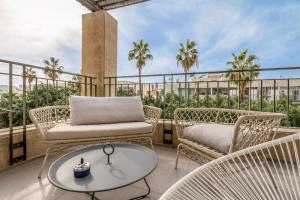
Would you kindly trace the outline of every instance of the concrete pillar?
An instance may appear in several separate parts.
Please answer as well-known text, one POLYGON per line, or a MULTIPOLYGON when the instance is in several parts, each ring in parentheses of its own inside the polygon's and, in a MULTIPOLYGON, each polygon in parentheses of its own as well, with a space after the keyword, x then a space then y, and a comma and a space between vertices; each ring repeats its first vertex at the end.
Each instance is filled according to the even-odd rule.
MULTIPOLYGON (((93 76, 98 79, 92 82, 97 85, 97 96, 104 96, 104 77, 113 76, 117 76, 117 21, 110 15, 105 11, 99 11, 91 13, 84 14, 82 20, 82 67, 81 74, 86 75, 93 76)), ((111 94, 114 94, 114 87, 111 87, 111 94)), ((112 78, 111 83, 113 83, 116 81, 112 78)), ((82 93, 85 94, 84 87, 83 87, 82 93)), ((106 84, 110 81, 109 80, 105 80, 106 84)), ((89 85, 87 93, 89 96, 89 90, 89 85)), ((108 85, 106 89, 108 94, 108 85)), ((94 86, 92 95, 94 95, 94 86)))

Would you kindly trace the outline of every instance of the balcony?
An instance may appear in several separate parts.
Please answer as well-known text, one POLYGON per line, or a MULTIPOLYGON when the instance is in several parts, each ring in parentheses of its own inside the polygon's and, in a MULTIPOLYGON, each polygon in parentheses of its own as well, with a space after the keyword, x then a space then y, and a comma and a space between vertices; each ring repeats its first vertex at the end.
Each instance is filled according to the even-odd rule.
MULTIPOLYGON (((241 98, 240 87, 228 80, 224 79, 224 75, 227 71, 214 71, 210 72, 201 72, 186 74, 155 74, 142 76, 142 89, 139 88, 138 76, 105 77, 103 88, 105 96, 132 96, 141 95, 144 104, 159 107, 163 110, 157 131, 153 137, 156 152, 159 156, 159 164, 156 170, 149 176, 148 180, 152 190, 148 199, 157 199, 175 182, 200 165, 184 157, 180 161, 180 168, 173 170, 176 157, 176 147, 178 143, 173 113, 176 108, 199 107, 233 108, 237 109, 274 112, 281 112, 287 114, 288 118, 282 122, 278 137, 289 135, 298 131, 300 116, 299 99, 300 77, 272 78, 269 74, 268 78, 259 78, 249 82, 245 90, 245 95, 241 98)), ((70 95, 97 96, 98 87, 94 77, 62 71, 59 79, 49 79, 44 75, 42 67, 0 59, 1 66, 5 66, 6 71, 1 72, 1 77, 7 80, 8 85, 2 86, 1 99, 1 104, 0 163, 0 175, 1 199, 86 199, 86 194, 81 194, 64 191, 53 186, 48 182, 45 171, 41 180, 37 179, 36 175, 42 161, 41 157, 45 151, 45 140, 31 123, 28 114, 28 110, 49 105, 68 105, 70 95), (28 84, 28 69, 35 70, 37 75, 32 83, 28 84)), ((120 189, 115 192, 106 192, 96 195, 102 199, 127 199, 134 193, 143 193, 145 189, 140 181, 126 189, 120 189)), ((260 69, 262 76, 270 72, 293 73, 299 72, 300 67, 288 67, 284 68, 266 68, 260 69)), ((47 163, 48 167, 60 154, 52 156, 47 163)), ((239 84, 245 80, 238 80, 239 84)), ((234 73, 242 73, 241 70, 234 73)))
POLYGON ((42 200, 85 199, 138 200, 142 199, 169 200, 287 200, 300 199, 300 90, 299 42, 299 3, 295 1, 273 2, 271 6, 268 1, 175 1, 123 0, 81 0, 71 1, 47 0, 41 4, 38 0, 18 1, 2 0, 0 4, 1 15, 0 46, 0 200, 42 200), (54 57, 44 61, 44 67, 1 58, 29 60, 34 63, 51 55, 60 57, 63 65, 54 57), (200 67, 196 72, 192 67, 200 67))

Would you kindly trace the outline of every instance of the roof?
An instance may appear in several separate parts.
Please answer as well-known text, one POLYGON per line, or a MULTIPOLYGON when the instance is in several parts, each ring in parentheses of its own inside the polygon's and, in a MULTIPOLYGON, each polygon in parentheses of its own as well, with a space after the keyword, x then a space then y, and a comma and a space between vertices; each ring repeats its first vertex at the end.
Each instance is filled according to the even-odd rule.
POLYGON ((109 10, 127 6, 131 5, 145 2, 150 0, 76 0, 91 11, 94 12, 100 10, 109 10))

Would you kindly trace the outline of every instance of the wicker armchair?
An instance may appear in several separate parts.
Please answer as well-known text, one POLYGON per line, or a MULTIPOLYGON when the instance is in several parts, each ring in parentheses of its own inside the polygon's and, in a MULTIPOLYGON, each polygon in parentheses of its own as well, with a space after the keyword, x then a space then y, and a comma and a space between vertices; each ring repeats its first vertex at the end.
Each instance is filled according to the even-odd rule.
POLYGON ((196 169, 181 179, 170 188, 161 196, 160 200, 216 200, 231 199, 237 200, 242 199, 246 200, 250 199, 271 200, 283 200, 300 199, 300 164, 299 160, 300 140, 300 133, 263 143, 225 156, 208 163, 196 169))
MULTIPOLYGON (((118 136, 111 136, 75 139, 48 140, 46 137, 47 148, 43 163, 40 171, 38 177, 40 178, 43 169, 49 154, 54 151, 63 148, 72 147, 80 145, 96 143, 115 142, 128 142, 145 144, 149 145, 153 150, 153 146, 151 137, 154 133, 158 123, 161 113, 161 109, 159 108, 144 105, 143 107, 145 116, 145 122, 152 125, 152 132, 145 134, 134 134, 118 136)), ((29 111, 30 118, 40 133, 46 135, 48 130, 59 124, 64 124, 69 123, 70 119, 70 107, 65 105, 60 106, 50 106, 33 109, 29 111)))
POLYGON ((177 108, 174 113, 177 133, 179 143, 177 150, 177 156, 175 165, 175 169, 177 168, 179 155, 183 155, 200 164, 204 164, 210 161, 236 151, 268 141, 274 138, 281 121, 287 115, 279 113, 272 113, 229 109, 209 108, 177 108), (183 134, 184 129, 191 126, 204 123, 213 124, 233 125, 233 135, 229 150, 227 153, 221 152, 198 141, 195 141, 185 137, 183 134))

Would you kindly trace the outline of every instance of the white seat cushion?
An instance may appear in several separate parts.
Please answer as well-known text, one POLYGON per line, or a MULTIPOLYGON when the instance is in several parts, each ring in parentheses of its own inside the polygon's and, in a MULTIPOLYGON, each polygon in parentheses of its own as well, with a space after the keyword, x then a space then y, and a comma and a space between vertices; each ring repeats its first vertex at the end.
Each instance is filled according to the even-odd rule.
POLYGON ((152 125, 144 122, 130 122, 128 123, 103 124, 93 125, 80 125, 72 126, 69 124, 59 124, 52 128, 47 131, 46 138, 48 140, 58 140, 73 139, 96 138, 106 136, 120 136, 138 134, 146 134, 152 132, 152 125))
POLYGON ((191 126, 184 128, 183 133, 184 137, 186 138, 200 143, 217 150, 221 152, 228 153, 232 140, 234 133, 234 126, 230 125, 218 124, 208 124, 202 123, 204 124, 200 124, 191 126))
POLYGON ((140 97, 92 97, 70 96, 70 121, 71 125, 78 125, 101 124, 117 123, 134 122, 144 122, 145 120, 142 102, 140 97))

